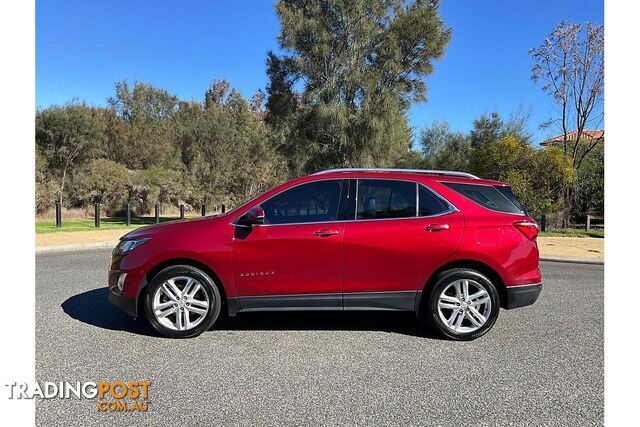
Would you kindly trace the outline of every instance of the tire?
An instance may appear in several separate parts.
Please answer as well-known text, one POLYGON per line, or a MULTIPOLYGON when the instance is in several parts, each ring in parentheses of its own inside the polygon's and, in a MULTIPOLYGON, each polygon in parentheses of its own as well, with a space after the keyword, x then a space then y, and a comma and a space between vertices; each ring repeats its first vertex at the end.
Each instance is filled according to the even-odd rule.
POLYGON ((210 328, 220 317, 222 302, 221 294, 215 282, 204 272, 194 267, 186 265, 170 266, 158 273, 152 280, 144 296, 144 309, 147 319, 156 330, 165 337, 174 338, 188 338, 197 336, 210 328))
POLYGON ((460 341, 469 341, 480 337, 490 330, 495 323, 499 313, 500 301, 498 292, 494 284, 486 276, 475 270, 463 268, 457 268, 441 272, 437 277, 434 285, 428 293, 428 298, 424 301, 421 314, 428 325, 441 335, 447 338, 460 341), (466 297, 464 293, 465 281, 467 290, 466 297))

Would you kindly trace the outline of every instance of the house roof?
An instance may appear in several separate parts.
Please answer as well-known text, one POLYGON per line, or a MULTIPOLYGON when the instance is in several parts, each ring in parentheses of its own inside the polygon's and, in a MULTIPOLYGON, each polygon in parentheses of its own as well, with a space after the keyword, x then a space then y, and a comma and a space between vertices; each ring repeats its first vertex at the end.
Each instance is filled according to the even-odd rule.
MULTIPOLYGON (((581 139, 588 140, 600 139, 604 139, 604 130, 583 130, 582 133, 581 139)), ((544 146, 555 143, 562 143, 564 140, 564 135, 560 135, 555 137, 548 139, 540 143, 541 146, 544 146)), ((578 131, 572 131, 567 134, 567 141, 575 141, 577 137, 578 131)))

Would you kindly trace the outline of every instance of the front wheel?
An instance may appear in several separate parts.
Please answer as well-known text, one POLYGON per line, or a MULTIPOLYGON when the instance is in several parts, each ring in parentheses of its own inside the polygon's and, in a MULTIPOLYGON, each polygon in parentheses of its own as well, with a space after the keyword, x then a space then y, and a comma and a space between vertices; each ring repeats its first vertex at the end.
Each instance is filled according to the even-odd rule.
POLYGON ((439 274, 435 284, 432 288, 428 298, 423 307, 423 314, 430 325, 438 332, 446 337, 456 340, 473 340, 485 334, 495 323, 498 316, 500 303, 498 293, 494 284, 485 276, 475 270, 459 268, 445 271, 439 274))
POLYGON ((222 303, 219 290, 214 282, 206 273, 192 266, 182 265, 166 268, 156 275, 151 282, 144 297, 144 306, 146 317, 154 328, 164 336, 172 338, 184 338, 195 337, 210 328, 219 317, 222 303))

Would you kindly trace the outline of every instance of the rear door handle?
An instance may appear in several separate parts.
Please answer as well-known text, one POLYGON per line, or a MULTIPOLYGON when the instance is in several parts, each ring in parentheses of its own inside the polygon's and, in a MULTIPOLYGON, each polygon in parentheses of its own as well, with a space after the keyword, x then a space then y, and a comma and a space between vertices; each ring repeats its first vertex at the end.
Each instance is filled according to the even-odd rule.
POLYGON ((339 234, 339 230, 322 229, 314 232, 312 233, 316 236, 325 237, 333 235, 337 235, 339 234))
POLYGON ((430 224, 426 226, 425 225, 424 230, 432 232, 439 231, 447 230, 451 227, 447 224, 430 224))

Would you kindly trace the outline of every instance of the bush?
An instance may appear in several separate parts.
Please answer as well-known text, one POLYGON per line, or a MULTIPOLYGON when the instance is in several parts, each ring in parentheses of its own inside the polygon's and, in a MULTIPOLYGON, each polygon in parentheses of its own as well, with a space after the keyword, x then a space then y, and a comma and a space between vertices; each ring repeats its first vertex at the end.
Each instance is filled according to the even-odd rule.
POLYGON ((86 163, 74 174, 72 184, 72 193, 75 200, 86 206, 96 203, 101 203, 107 214, 111 214, 115 211, 121 210, 123 203, 127 200, 130 177, 126 168, 122 165, 110 160, 102 159, 94 159, 86 163))
POLYGON ((140 216, 151 212, 156 203, 165 204, 178 205, 186 200, 188 191, 182 180, 182 176, 179 172, 167 170, 159 167, 153 167, 148 169, 136 171, 133 174, 131 184, 129 188, 129 200, 135 210, 140 216))
POLYGON ((548 213, 555 208, 554 204, 561 198, 562 191, 572 184, 575 178, 575 172, 569 157, 556 148, 537 149, 513 136, 508 136, 498 140, 485 143, 472 149, 470 163, 472 173, 476 174, 485 178, 493 179, 510 183, 516 195, 531 214, 537 217, 543 213, 548 213))

